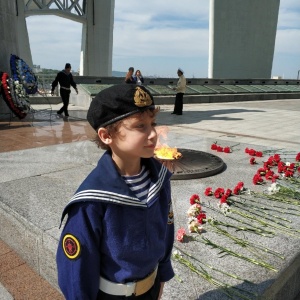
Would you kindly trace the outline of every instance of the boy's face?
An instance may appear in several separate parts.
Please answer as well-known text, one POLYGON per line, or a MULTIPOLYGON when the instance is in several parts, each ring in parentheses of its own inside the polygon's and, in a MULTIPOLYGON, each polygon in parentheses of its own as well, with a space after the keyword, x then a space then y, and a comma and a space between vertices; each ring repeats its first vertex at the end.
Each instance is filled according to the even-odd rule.
POLYGON ((157 142, 157 134, 155 128, 156 124, 155 122, 155 118, 151 112, 145 112, 141 114, 136 114, 123 120, 123 121, 120 125, 118 132, 114 136, 112 142, 110 146, 113 152, 127 160, 141 158, 148 158, 153 156, 155 147, 157 142))

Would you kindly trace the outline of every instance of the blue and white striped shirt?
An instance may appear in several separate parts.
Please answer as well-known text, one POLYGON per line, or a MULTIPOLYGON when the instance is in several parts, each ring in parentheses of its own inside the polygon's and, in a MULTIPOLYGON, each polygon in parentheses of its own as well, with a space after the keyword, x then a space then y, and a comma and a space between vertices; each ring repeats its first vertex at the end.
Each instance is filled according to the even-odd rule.
POLYGON ((151 180, 149 174, 149 170, 146 170, 145 166, 142 166, 142 169, 140 173, 136 175, 132 176, 122 176, 126 183, 129 187, 135 194, 140 201, 142 202, 146 202, 150 185, 151 180))

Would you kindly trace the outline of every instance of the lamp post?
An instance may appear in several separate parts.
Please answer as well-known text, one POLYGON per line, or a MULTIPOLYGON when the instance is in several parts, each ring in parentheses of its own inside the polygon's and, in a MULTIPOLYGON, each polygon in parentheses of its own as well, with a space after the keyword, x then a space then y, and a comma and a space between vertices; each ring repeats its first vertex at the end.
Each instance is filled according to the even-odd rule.
POLYGON ((298 70, 297 79, 298 81, 299 77, 299 74, 300 70, 298 70))

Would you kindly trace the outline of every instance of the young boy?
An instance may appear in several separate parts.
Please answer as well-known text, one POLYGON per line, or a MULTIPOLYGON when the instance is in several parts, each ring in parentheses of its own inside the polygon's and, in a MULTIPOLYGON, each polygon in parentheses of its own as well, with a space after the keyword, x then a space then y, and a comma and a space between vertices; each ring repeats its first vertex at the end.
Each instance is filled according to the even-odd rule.
POLYGON ((134 299, 153 300, 160 299, 164 283, 174 276, 170 260, 174 237, 173 215, 171 201, 170 179, 171 173, 161 164, 153 158, 154 150, 157 140, 155 117, 158 110, 154 107, 153 97, 147 89, 141 86, 123 84, 110 87, 100 92, 91 103, 87 116, 88 121, 97 133, 97 145, 107 150, 100 159, 97 166, 82 183, 73 197, 63 211, 62 220, 68 213, 68 218, 60 238, 57 254, 58 283, 66 299, 99 299, 103 300, 134 299))

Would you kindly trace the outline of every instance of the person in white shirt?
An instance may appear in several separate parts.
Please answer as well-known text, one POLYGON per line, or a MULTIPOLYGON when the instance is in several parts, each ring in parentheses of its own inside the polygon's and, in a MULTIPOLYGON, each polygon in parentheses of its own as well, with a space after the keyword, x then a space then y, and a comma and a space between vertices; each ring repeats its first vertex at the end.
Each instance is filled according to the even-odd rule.
POLYGON ((186 90, 186 79, 183 74, 184 73, 182 69, 178 67, 177 74, 179 77, 176 87, 172 88, 177 92, 176 95, 174 107, 172 114, 178 115, 182 115, 183 107, 183 96, 186 90))

